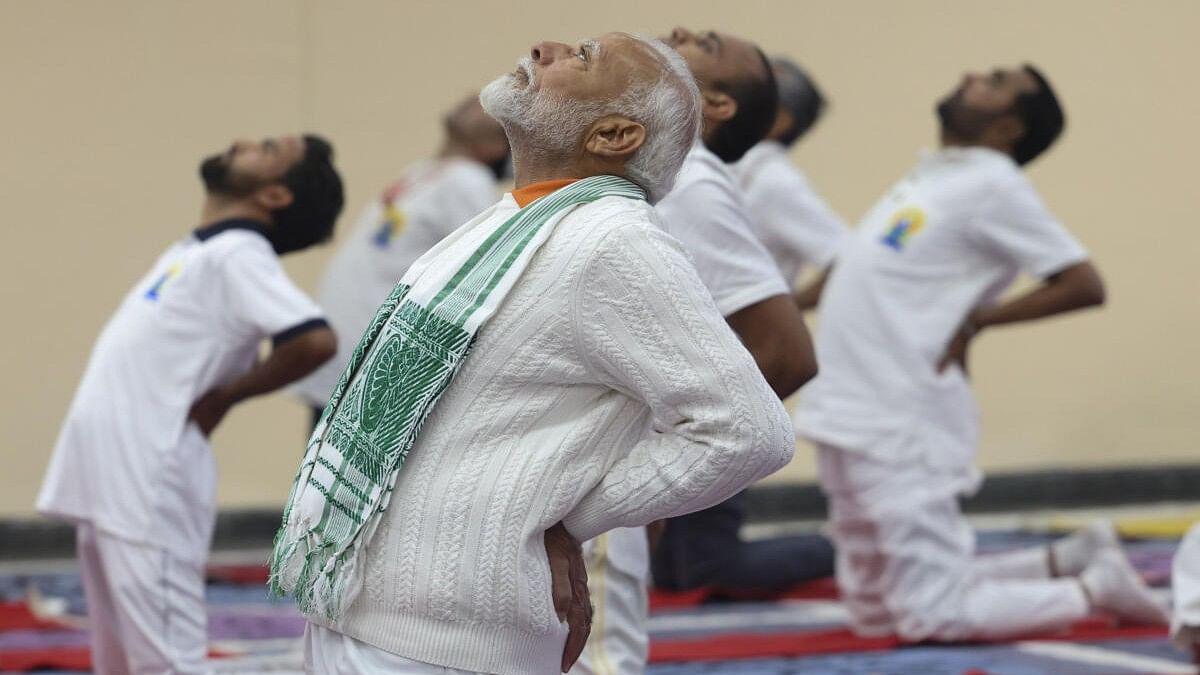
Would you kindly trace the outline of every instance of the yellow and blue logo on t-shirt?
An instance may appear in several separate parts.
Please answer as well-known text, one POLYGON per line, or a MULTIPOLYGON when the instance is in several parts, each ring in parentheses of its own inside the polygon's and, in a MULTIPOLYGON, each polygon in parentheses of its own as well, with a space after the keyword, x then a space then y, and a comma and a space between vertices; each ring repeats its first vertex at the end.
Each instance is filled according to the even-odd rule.
POLYGON ((899 210, 893 217, 891 225, 881 240, 886 245, 898 251, 902 250, 909 240, 924 227, 925 215, 921 209, 914 207, 910 207, 899 210))
POLYGON ((403 212, 398 209, 393 205, 388 205, 385 209, 385 217, 383 222, 372 239, 373 243, 379 248, 387 248, 393 240, 403 232, 406 224, 406 220, 403 212))
POLYGON ((158 300, 165 286, 166 286, 182 272, 184 265, 180 262, 176 262, 169 267, 144 294, 145 298, 154 301, 158 300))

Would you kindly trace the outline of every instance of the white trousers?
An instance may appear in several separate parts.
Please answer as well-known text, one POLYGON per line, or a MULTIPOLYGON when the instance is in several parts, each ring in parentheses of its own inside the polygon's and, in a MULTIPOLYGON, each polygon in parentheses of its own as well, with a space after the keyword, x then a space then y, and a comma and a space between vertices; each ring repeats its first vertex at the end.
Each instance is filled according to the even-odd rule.
POLYGON ((317 624, 307 623, 304 635, 305 673, 316 675, 479 675, 456 669, 433 665, 399 656, 317 624))
POLYGON ((1190 528, 1181 542, 1173 561, 1172 570, 1172 590, 1174 598, 1172 624, 1172 634, 1178 645, 1190 649, 1200 644, 1200 522, 1190 528))
POLYGON ((583 544, 588 570, 588 583, 594 610, 591 634, 580 659, 570 671, 570 675, 639 675, 644 672, 648 653, 647 617, 648 613, 648 590, 650 571, 649 549, 645 528, 617 528, 583 544))
POLYGON ((151 674, 185 675, 211 672, 207 663, 207 631, 204 598, 204 556, 189 560, 158 546, 131 542, 95 529, 90 525, 78 525, 77 530, 77 550, 88 610, 94 671, 100 675, 151 674))
POLYGON ((1073 579, 1050 579, 1046 549, 1042 548, 975 558, 975 535, 960 510, 957 495, 972 492, 978 484, 978 473, 970 466, 932 466, 925 460, 891 463, 856 452, 818 444, 821 485, 828 498, 836 559, 837 583, 855 631, 865 635, 895 634, 908 641, 937 640, 999 639, 1059 628, 1087 615, 1089 605, 1081 587, 1073 579))

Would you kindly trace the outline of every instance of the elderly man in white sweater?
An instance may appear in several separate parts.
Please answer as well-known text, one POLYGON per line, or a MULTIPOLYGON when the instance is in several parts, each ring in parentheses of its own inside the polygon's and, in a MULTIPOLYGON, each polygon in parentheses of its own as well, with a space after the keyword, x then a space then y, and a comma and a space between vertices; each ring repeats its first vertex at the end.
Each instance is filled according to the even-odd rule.
MULTIPOLYGON (((668 192, 699 128, 698 91, 683 61, 663 43, 620 33, 577 44, 538 43, 514 70, 488 85, 480 96, 486 110, 503 124, 512 144, 516 189, 424 255, 411 267, 368 328, 316 428, 292 491, 272 560, 273 588, 293 594, 311 621, 306 636, 306 667, 320 673, 547 673, 570 668, 587 633, 567 624, 559 555, 547 554, 617 527, 635 526, 711 506, 786 464, 793 452, 794 435, 782 405, 723 318, 678 243, 664 232, 650 204, 668 192)), ((570 585, 575 608, 587 602, 577 557, 570 585)))

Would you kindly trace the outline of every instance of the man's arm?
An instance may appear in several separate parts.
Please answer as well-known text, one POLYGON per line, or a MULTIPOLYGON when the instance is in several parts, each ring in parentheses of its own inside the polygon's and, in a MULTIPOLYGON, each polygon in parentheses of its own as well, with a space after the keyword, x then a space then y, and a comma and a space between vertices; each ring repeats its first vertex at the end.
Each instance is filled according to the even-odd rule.
POLYGON ((223 386, 211 390, 194 403, 188 417, 196 423, 206 436, 218 425, 226 413, 235 405, 249 398, 276 390, 307 375, 335 354, 337 345, 335 334, 327 325, 321 325, 294 336, 274 346, 268 357, 249 371, 223 386))
POLYGON ((568 635, 565 642, 560 670, 564 673, 568 672, 581 655, 589 636, 593 613, 588 584, 587 566, 583 556, 581 545, 567 530, 561 521, 544 532, 543 538, 551 573, 552 599, 558 619, 568 624, 568 635))
POLYGON ((1084 308, 1103 304, 1105 300, 1105 288, 1099 273, 1090 262, 1086 261, 1071 266, 1047 278, 1041 286, 1008 302, 996 306, 978 309, 972 317, 977 329, 992 326, 1037 319, 1084 308))
POLYGON ((788 397, 817 374, 817 364, 811 339, 801 313, 790 296, 780 295, 759 302, 737 311, 726 318, 728 323, 754 358, 759 369, 776 394, 782 399, 788 397))
POLYGON ((633 445, 617 460, 562 521, 573 535, 582 541, 615 527, 643 525, 657 519, 695 511, 718 503, 785 465, 795 450, 795 438, 786 410, 758 371, 755 362, 720 315, 712 299, 676 240, 649 226, 627 225, 611 233, 590 260, 579 283, 573 323, 580 328, 578 350, 594 381, 646 404, 651 421, 633 445))
POLYGON ((1042 285, 1005 303, 977 309, 971 313, 950 344, 938 367, 939 373, 952 363, 958 363, 965 371, 967 350, 970 342, 981 330, 987 327, 1033 320, 1103 304, 1105 300, 1105 290, 1103 282, 1096 268, 1088 260, 1070 266, 1048 277, 1042 285))

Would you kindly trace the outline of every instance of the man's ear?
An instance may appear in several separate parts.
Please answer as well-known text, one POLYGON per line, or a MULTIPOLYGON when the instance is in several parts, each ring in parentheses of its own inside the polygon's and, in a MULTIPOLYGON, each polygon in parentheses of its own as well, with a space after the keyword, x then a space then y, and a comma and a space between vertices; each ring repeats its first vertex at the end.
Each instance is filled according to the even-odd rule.
POLYGON ((606 158, 627 158, 645 143, 645 129, 641 124, 620 116, 608 116, 594 123, 587 133, 584 149, 587 153, 606 158))
POLYGON ((280 183, 276 183, 261 188, 254 192, 253 198, 259 205, 269 211, 274 211, 285 208, 291 204, 294 200, 294 196, 290 189, 280 183))
POLYGON ((701 91, 702 104, 702 114, 705 119, 722 122, 728 121, 736 115, 738 110, 738 102, 731 96, 723 92, 706 88, 701 91))

